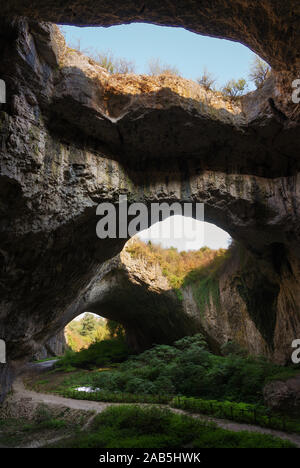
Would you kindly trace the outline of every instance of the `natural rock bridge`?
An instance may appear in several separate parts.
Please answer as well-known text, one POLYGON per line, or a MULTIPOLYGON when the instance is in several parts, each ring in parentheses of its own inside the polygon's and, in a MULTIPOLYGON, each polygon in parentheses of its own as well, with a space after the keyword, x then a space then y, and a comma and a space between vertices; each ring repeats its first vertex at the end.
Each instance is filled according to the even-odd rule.
MULTIPOLYGON (((300 335, 299 239, 300 235, 299 210, 300 184, 299 179, 299 104, 291 102, 292 81, 299 77, 299 1, 260 0, 254 3, 247 0, 213 1, 126 2, 93 0, 62 3, 56 0, 13 2, 1 2, 0 76, 7 84, 7 103, 1 105, 0 128, 1 139, 0 186, 1 201, 0 256, 0 338, 6 340, 8 363, 0 366, 0 380, 3 395, 8 388, 15 372, 37 347, 62 328, 78 311, 76 306, 99 273, 104 262, 119 253, 125 241, 119 239, 99 240, 95 234, 97 204, 103 201, 117 202, 120 193, 127 194, 130 201, 141 201, 147 204, 156 201, 205 202, 206 219, 224 229, 247 249, 257 275, 245 281, 249 299, 243 300, 249 309, 258 306, 262 297, 270 298, 267 308, 274 315, 275 325, 268 348, 274 359, 283 363, 288 359, 292 340, 300 335), (239 41, 255 51, 273 67, 273 74, 262 89, 246 96, 240 106, 232 105, 188 80, 166 76, 157 77, 110 75, 90 59, 67 48, 57 27, 43 21, 84 25, 110 25, 135 21, 146 21, 164 25, 181 26, 197 33, 239 41)), ((257 329, 261 315, 266 308, 259 309, 257 329)))

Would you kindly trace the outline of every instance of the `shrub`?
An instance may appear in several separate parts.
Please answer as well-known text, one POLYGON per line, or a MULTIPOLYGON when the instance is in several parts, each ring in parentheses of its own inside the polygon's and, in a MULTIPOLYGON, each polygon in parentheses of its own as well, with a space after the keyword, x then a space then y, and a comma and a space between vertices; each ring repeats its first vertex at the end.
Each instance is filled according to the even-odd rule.
POLYGON ((248 351, 237 343, 235 341, 229 340, 229 341, 221 346, 221 351, 223 356, 227 356, 231 354, 232 354, 245 357, 248 355, 248 351))
POLYGON ((231 79, 233 80, 228 81, 222 89, 222 91, 223 95, 232 101, 236 101, 237 100, 245 93, 247 86, 246 80, 245 79, 241 79, 237 80, 231 79))
POLYGON ((203 86, 207 91, 210 90, 212 90, 216 82, 216 79, 212 73, 208 72, 206 68, 204 68, 202 75, 195 81, 197 81, 199 85, 203 86))

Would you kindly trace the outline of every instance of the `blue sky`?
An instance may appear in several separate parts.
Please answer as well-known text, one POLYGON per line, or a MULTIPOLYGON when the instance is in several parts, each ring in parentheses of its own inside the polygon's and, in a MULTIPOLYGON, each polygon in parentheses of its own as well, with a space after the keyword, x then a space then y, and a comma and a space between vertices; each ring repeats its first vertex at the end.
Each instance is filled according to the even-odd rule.
POLYGON ((204 66, 217 77, 219 87, 232 78, 237 79, 243 77, 247 79, 250 64, 255 54, 246 47, 238 43, 194 34, 182 28, 154 26, 150 24, 135 23, 127 25, 113 26, 108 28, 98 27, 86 27, 82 28, 71 26, 62 26, 69 44, 76 44, 80 38, 82 48, 92 48, 99 51, 111 50, 116 57, 124 57, 135 62, 137 67, 137 73, 147 73, 147 64, 151 58, 160 58, 162 62, 176 66, 184 77, 195 80, 202 72, 204 66))
MULTIPOLYGON (((146 73, 149 60, 153 58, 158 58, 164 63, 175 66, 179 69, 181 75, 186 78, 196 80, 201 74, 204 67, 215 75, 218 87, 222 87, 228 80, 243 78, 247 79, 250 66, 255 54, 245 46, 234 42, 197 35, 181 28, 164 27, 139 23, 134 23, 129 25, 114 26, 109 28, 97 27, 87 27, 83 28, 68 26, 62 26, 68 44, 76 46, 80 39, 81 50, 86 48, 100 51, 111 50, 115 57, 123 57, 136 63, 136 73, 146 73)), ((215 249, 228 247, 230 236, 225 232, 212 224, 197 222, 197 232, 194 239, 176 238, 176 233, 182 221, 178 218, 175 223, 173 231, 175 235, 168 237, 165 231, 169 229, 170 220, 165 220, 160 228, 161 236, 159 238, 159 226, 155 225, 148 230, 140 234, 141 238, 146 241, 150 239, 155 242, 159 242, 166 247, 173 246, 181 250, 199 249, 203 244, 215 249)), ((185 231, 192 231, 190 218, 184 218, 185 231)), ((249 90, 254 88, 250 85, 249 90)))

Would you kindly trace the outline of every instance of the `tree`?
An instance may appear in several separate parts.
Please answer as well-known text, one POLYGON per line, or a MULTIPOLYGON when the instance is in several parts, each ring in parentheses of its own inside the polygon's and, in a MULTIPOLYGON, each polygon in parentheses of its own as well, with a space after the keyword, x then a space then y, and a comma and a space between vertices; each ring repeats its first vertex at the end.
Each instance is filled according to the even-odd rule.
POLYGON ((95 330, 97 326, 97 321, 93 314, 89 313, 86 313, 83 318, 81 322, 82 322, 81 335, 84 336, 92 335, 95 330))
POLYGON ((212 73, 208 72, 206 68, 204 68, 203 71, 202 75, 195 81, 197 81, 199 85, 203 86, 207 91, 212 89, 216 82, 216 79, 212 73))
POLYGON ((101 325, 99 326, 98 326, 95 332, 94 336, 94 340, 97 342, 102 341, 109 338, 109 334, 107 329, 105 325, 101 325))
POLYGON ((245 79, 241 78, 242 79, 236 80, 232 79, 226 83, 222 90, 223 95, 233 101, 239 99, 245 92, 247 88, 247 84, 245 79))
POLYGON ((179 76, 179 71, 177 67, 162 63, 160 59, 158 58, 152 58, 148 63, 148 74, 151 76, 156 76, 164 74, 170 75, 174 75, 179 76))
POLYGON ((249 79, 254 82, 257 89, 261 88, 268 77, 270 76, 271 70, 270 66, 263 60, 257 56, 253 59, 251 66, 249 75, 249 79))

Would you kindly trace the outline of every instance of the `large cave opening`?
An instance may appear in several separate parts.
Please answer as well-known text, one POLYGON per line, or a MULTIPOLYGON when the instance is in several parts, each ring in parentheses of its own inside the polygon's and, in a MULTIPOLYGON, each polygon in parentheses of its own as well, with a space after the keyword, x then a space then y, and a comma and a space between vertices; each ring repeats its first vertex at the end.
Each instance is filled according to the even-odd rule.
MULTIPOLYGON (((300 334, 299 237, 299 94, 296 89, 299 72, 298 34, 296 16, 297 0, 285 6, 279 0, 252 2, 233 0, 226 7, 223 0, 198 2, 172 0, 165 5, 154 0, 146 5, 133 2, 111 2, 74 0, 63 5, 56 0, 21 2, 17 0, 2 8, 0 47, 0 83, 6 82, 6 102, 1 103, 0 124, 0 212, 0 340, 5 342, 5 359, 0 356, 0 402, 6 397, 16 376, 38 348, 79 314, 88 311, 123 325, 127 344, 135 355, 118 368, 96 369, 91 377, 95 392, 105 390, 101 397, 117 402, 135 402, 170 403, 176 397, 222 399, 232 400, 230 418, 234 413, 233 404, 275 404, 287 413, 299 405, 298 379, 291 348, 300 334), (127 238, 96 238, 97 208, 103 202, 117 207, 119 194, 127 195, 130 203, 200 203, 205 204, 206 220, 227 231, 235 242, 217 249, 201 245, 192 255, 195 238, 175 238, 176 244, 160 246, 149 237, 131 239, 123 248, 127 238), (83 53, 86 46, 83 28, 80 49, 66 43, 56 24, 65 25, 68 37, 70 25, 107 27, 124 24, 112 53, 93 60, 83 53), (247 87, 242 79, 253 52, 273 68, 261 81, 247 87), (297 382, 284 383, 284 402, 274 399, 273 379, 281 382, 295 378, 297 382), (135 75, 131 62, 130 27, 140 54, 135 75), (146 54, 147 45, 140 38, 151 44, 151 57, 146 54), (223 46, 232 48, 231 62, 223 46), (218 75, 216 88, 209 72, 218 75), (188 36, 203 43, 188 44, 188 36), (263 389, 267 378, 271 380, 267 393, 263 389), (284 376, 279 365, 287 366, 284 376)), ((72 376, 56 374, 59 392, 62 378, 66 378, 62 395, 74 398, 72 376)), ((86 47, 105 48, 103 39, 90 39, 86 47)), ((22 402, 26 389, 18 379, 15 392, 22 402)), ((214 234, 210 231, 207 238, 213 243, 214 234)), ((270 412, 262 414, 262 425, 270 412)), ((192 440, 186 439, 187 446, 194 446, 192 440)), ((251 414, 256 418, 256 405, 251 414)))
POLYGON ((101 341, 109 337, 109 330, 105 319, 99 315, 88 312, 84 312, 78 316, 68 323, 64 330, 64 333, 67 345, 72 351, 79 351, 82 349, 87 348, 95 341, 101 341))
POLYGON ((232 238, 224 231, 211 224, 185 216, 170 215, 155 223, 149 228, 142 231, 139 224, 138 232, 126 243, 121 253, 104 264, 84 294, 84 300, 80 301, 76 307, 72 307, 65 314, 67 320, 80 316, 86 311, 105 317, 109 325, 113 323, 121 324, 124 330, 127 343, 132 352, 140 352, 156 344, 171 343, 186 335, 190 335, 202 330, 216 349, 218 345, 215 336, 211 336, 201 322, 201 312, 198 308, 205 310, 212 308, 216 314, 220 304, 219 277, 231 257, 228 249, 232 238), (198 290, 199 305, 194 297, 198 290))
POLYGON ((112 73, 132 73, 146 75, 157 74, 161 71, 181 76, 187 79, 196 81, 205 70, 213 80, 212 85, 221 90, 229 80, 237 80, 244 77, 248 81, 245 90, 250 91, 255 89, 255 83, 248 79, 251 65, 257 56, 252 50, 239 43, 196 34, 181 27, 176 28, 144 23, 133 23, 104 28, 99 26, 93 27, 60 26, 68 47, 96 59, 112 73))

